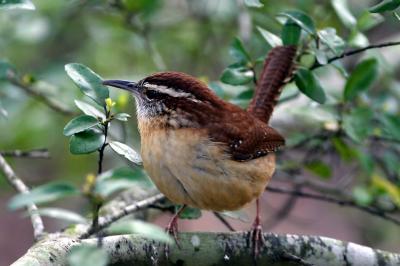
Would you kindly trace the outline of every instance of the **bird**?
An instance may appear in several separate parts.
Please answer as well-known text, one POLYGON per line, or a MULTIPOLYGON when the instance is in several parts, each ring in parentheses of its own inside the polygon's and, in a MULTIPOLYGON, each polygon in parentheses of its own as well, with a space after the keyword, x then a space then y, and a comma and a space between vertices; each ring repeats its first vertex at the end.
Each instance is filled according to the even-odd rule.
POLYGON ((145 170, 158 189, 172 202, 181 206, 169 223, 166 230, 178 241, 177 233, 178 229, 177 222, 180 213, 188 206, 214 211, 226 211, 237 210, 256 199, 257 213, 250 234, 254 255, 258 256, 260 248, 264 244, 260 216, 259 196, 263 193, 275 170, 275 152, 286 143, 281 133, 267 125, 286 78, 290 75, 296 51, 295 46, 280 46, 272 49, 266 58, 260 80, 257 85, 253 98, 247 110, 241 108, 220 98, 204 83, 198 79, 185 73, 172 71, 154 73, 139 81, 111 80, 104 80, 102 84, 132 92, 136 102, 138 126, 141 139, 141 154, 145 170))

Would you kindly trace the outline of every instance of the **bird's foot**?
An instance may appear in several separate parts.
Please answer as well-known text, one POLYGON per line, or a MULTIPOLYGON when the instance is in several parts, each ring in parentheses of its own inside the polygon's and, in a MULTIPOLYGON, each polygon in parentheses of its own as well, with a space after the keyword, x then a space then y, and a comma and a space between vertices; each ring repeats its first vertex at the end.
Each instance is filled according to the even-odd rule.
POLYGON ((263 246, 266 246, 266 242, 265 239, 263 235, 263 230, 259 220, 260 219, 256 219, 254 222, 252 227, 249 233, 249 242, 252 248, 253 254, 253 258, 256 260, 258 257, 263 246))
MULTIPOLYGON (((181 247, 179 243, 178 232, 178 219, 180 214, 184 209, 187 206, 183 205, 173 217, 167 226, 165 230, 171 237, 173 237, 178 248, 180 249, 181 247)), ((169 252, 170 246, 167 244, 165 244, 164 249, 165 256, 168 261, 169 256, 169 252)))

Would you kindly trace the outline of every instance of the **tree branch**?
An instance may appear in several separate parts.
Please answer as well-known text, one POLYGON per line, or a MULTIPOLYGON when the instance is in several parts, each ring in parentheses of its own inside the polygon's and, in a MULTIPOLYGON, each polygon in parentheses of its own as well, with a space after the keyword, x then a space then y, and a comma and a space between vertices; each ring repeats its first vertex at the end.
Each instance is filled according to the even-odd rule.
POLYGON ((348 200, 343 200, 324 195, 313 194, 300 191, 296 190, 292 190, 274 187, 268 186, 265 190, 274 193, 293 195, 300 197, 312 199, 332 203, 337 204, 341 206, 346 206, 354 208, 381 218, 391 222, 397 225, 400 225, 400 220, 397 219, 388 215, 383 211, 379 209, 373 207, 363 206, 358 205, 352 201, 348 200))
MULTIPOLYGON (((6 161, 2 155, 0 155, 0 168, 4 174, 8 182, 17 192, 22 193, 29 193, 29 189, 23 182, 14 172, 10 165, 6 161)), ((44 227, 42 219, 38 213, 38 209, 35 204, 31 204, 27 209, 30 215, 34 233, 35 240, 39 240, 44 234, 44 227)))
POLYGON ((43 93, 36 90, 30 86, 20 81, 15 75, 13 75, 8 77, 8 81, 12 84, 20 88, 30 95, 36 98, 49 107, 55 111, 64 115, 74 115, 75 113, 71 110, 67 108, 64 104, 48 97, 48 96, 43 93))
POLYGON ((80 236, 79 235, 79 239, 83 239, 88 237, 102 230, 107 227, 112 223, 130 214, 139 210, 141 210, 165 198, 164 194, 159 193, 158 194, 140 201, 134 203, 125 207, 114 214, 103 217, 99 217, 99 219, 97 227, 93 227, 93 226, 80 236))
MULTIPOLYGON (((329 59, 328 58, 327 64, 329 64, 335 61, 346 57, 351 56, 355 54, 361 53, 368 50, 373 49, 382 48, 392 46, 400 45, 400 41, 396 41, 398 42, 388 42, 379 44, 371 45, 357 49, 352 50, 347 52, 345 52, 338 56, 333 57, 329 59)), ((317 62, 311 67, 311 70, 324 66, 317 62)))
MULTIPOLYGON (((147 239, 137 234, 130 235, 110 236, 104 238, 102 248, 108 253, 112 266, 121 264, 128 265, 253 265, 253 261, 251 249, 247 240, 247 234, 241 232, 233 233, 206 233, 195 232, 191 233, 179 233, 181 248, 174 246, 170 248, 169 262, 163 254, 164 244, 147 239)), ((352 243, 325 237, 315 236, 264 234, 266 245, 261 252, 256 265, 291 265, 295 258, 309 265, 335 266, 340 265, 361 265, 365 266, 382 265, 400 265, 400 254, 378 250, 352 243)), ((97 238, 78 240, 72 238, 60 236, 42 241, 28 250, 26 254, 15 262, 12 266, 33 265, 67 265, 67 256, 72 247, 79 245, 97 245, 97 238)))
POLYGON ((4 156, 5 157, 12 157, 23 158, 42 159, 46 159, 51 158, 47 149, 33 149, 31 150, 25 151, 21 150, 5 151, 0 151, 0 155, 4 156))

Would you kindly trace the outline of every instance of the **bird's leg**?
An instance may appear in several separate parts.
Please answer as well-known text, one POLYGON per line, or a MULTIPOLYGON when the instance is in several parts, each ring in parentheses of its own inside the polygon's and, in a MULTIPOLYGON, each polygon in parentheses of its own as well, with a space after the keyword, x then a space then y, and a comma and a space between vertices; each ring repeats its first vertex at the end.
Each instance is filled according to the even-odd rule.
MULTIPOLYGON (((182 205, 180 208, 174 215, 168 224, 165 230, 166 230, 166 232, 174 238, 176 245, 180 248, 178 237, 178 222, 179 216, 186 207, 186 205, 182 205)), ((165 247, 165 255, 168 260, 169 251, 169 248, 168 243, 165 247)))
POLYGON ((256 216, 251 229, 249 233, 249 240, 252 246, 253 250, 254 260, 255 258, 256 260, 259 255, 260 250, 262 246, 265 246, 265 241, 261 224, 260 215, 260 208, 259 199, 257 199, 256 202, 256 216))

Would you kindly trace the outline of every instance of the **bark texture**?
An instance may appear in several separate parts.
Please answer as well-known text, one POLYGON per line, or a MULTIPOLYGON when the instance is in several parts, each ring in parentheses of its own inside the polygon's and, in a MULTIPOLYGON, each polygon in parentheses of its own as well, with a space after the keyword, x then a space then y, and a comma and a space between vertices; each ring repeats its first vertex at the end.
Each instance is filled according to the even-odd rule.
MULTIPOLYGON (((103 238, 103 246, 109 255, 112 265, 195 265, 199 266, 212 265, 254 265, 246 233, 195 233, 180 233, 180 239, 181 249, 175 246, 170 248, 170 254, 168 264, 165 258, 163 244, 144 238, 139 235, 130 235, 110 236, 103 238)), ((352 243, 324 237, 314 236, 264 234, 267 245, 263 250, 256 265, 298 265, 293 258, 300 258, 309 265, 338 266, 342 265, 365 266, 400 265, 400 254, 378 250, 352 243)), ((66 260, 68 253, 73 246, 84 244, 96 245, 97 239, 78 240, 64 235, 57 236, 53 235, 41 241, 29 249, 27 253, 13 264, 13 266, 38 265, 67 265, 66 260)))

